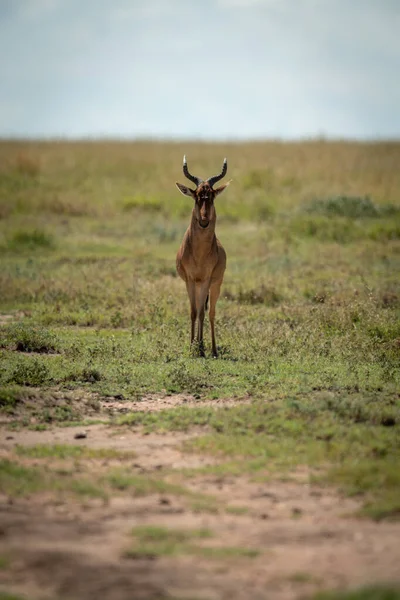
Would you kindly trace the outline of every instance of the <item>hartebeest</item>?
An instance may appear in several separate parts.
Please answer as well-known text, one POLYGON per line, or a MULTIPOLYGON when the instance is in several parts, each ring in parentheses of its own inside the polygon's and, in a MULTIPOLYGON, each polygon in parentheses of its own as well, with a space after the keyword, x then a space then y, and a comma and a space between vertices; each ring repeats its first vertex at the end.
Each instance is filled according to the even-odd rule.
POLYGON ((215 307, 218 299, 226 265, 226 255, 225 251, 215 234, 216 214, 214 203, 215 197, 223 192, 230 182, 225 183, 214 190, 213 185, 223 178, 227 171, 227 161, 225 157, 221 174, 209 178, 205 181, 189 173, 185 155, 183 161, 183 174, 196 185, 196 190, 175 182, 181 193, 194 199, 194 205, 190 222, 177 255, 176 262, 177 272, 185 282, 190 302, 191 312, 191 344, 195 341, 196 319, 198 323, 197 338, 200 354, 204 357, 203 327, 205 312, 209 298, 209 316, 211 328, 212 348, 212 355, 217 358, 214 323, 215 319, 215 307))

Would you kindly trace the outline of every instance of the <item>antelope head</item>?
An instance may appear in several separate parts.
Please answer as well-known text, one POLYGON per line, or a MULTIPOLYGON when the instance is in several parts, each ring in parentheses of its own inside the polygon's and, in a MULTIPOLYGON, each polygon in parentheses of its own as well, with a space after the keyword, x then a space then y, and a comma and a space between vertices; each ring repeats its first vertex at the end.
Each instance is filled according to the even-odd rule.
POLYGON ((187 168, 186 156, 183 157, 183 172, 186 177, 196 185, 195 190, 176 182, 176 184, 181 193, 187 196, 191 197, 195 200, 194 209, 194 215, 201 228, 206 229, 210 223, 215 221, 215 214, 214 201, 217 195, 221 194, 225 189, 229 185, 230 181, 215 189, 213 186, 226 175, 227 169, 227 160, 225 157, 221 173, 218 175, 210 177, 204 181, 198 177, 191 175, 187 168))

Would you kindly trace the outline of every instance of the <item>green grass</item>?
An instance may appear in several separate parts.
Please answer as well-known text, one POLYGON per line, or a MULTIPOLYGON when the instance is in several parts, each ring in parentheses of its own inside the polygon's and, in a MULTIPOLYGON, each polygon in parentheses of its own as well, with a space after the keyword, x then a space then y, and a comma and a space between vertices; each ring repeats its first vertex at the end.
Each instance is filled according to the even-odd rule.
POLYGON ((1 570, 5 570, 9 567, 11 560, 9 556, 2 554, 0 554, 0 572, 1 570))
POLYGON ((400 587, 382 586, 377 585, 348 591, 342 591, 320 592, 313 597, 314 600, 400 600, 400 587))
POLYGON ((131 531, 134 538, 134 544, 124 555, 131 558, 138 558, 142 557, 151 558, 166 556, 174 556, 184 554, 193 554, 210 559, 252 558, 260 554, 256 549, 233 547, 218 547, 199 545, 193 541, 212 538, 212 532, 207 529, 175 529, 151 525, 153 526, 140 526, 136 527, 131 531))
POLYGON ((163 478, 150 475, 134 474, 128 469, 124 468, 119 468, 115 469, 110 469, 105 476, 100 479, 104 484, 115 492, 128 493, 135 496, 145 496, 155 494, 171 495, 176 496, 183 497, 186 503, 191 510, 196 513, 215 513, 219 511, 220 505, 213 496, 191 491, 183 485, 167 481, 163 478))
POLYGON ((133 474, 128 469, 116 469, 107 474, 105 481, 112 489, 122 491, 128 491, 137 496, 142 496, 159 493, 168 493, 176 495, 183 495, 187 493, 187 491, 184 487, 166 482, 163 479, 133 474))
POLYGON ((396 518, 398 482, 391 474, 398 446, 400 370, 400 195, 400 143, 356 143, 312 141, 299 144, 263 142, 238 144, 178 143, 50 143, 0 142, 0 251, 2 256, 0 314, 8 315, 0 329, 0 410, 24 426, 79 423, 87 418, 87 404, 52 398, 53 389, 99 398, 140 399, 147 393, 185 393, 195 396, 199 406, 156 414, 133 413, 122 421, 148 430, 204 428, 204 434, 186 448, 219 456, 229 472, 266 476, 301 465, 325 466, 327 481, 363 498, 366 513, 375 518, 396 518), (195 170, 206 177, 227 154, 233 183, 217 204, 217 233, 227 251, 228 265, 217 310, 216 327, 219 360, 211 359, 209 326, 205 327, 206 359, 194 358, 189 347, 189 307, 184 284, 175 273, 175 255, 190 218, 191 204, 175 190, 174 181, 182 179, 181 162, 185 152, 195 170), (217 410, 201 407, 202 400, 226 398, 256 401, 248 406, 217 410))
POLYGON ((110 448, 89 448, 85 446, 58 444, 38 444, 31 446, 25 446, 17 445, 14 450, 18 456, 43 459, 51 458, 64 459, 74 458, 75 459, 119 459, 121 460, 135 457, 135 452, 120 451, 110 448))
POLYGON ((3 328, 2 332, 1 347, 8 348, 15 351, 31 353, 30 352, 50 354, 58 351, 58 342, 57 337, 54 333, 43 327, 35 327, 32 325, 28 325, 22 322, 19 322, 3 328))
POLYGON ((323 214, 331 217, 336 215, 353 219, 360 219, 390 216, 398 216, 400 212, 400 208, 392 204, 377 205, 369 196, 362 197, 356 196, 340 196, 330 197, 322 199, 313 199, 307 208, 307 212, 323 214))
POLYGON ((0 487, 4 493, 10 496, 25 496, 40 491, 46 487, 45 481, 43 475, 37 469, 24 467, 7 459, 0 459, 0 487))
POLYGON ((18 230, 14 231, 4 244, 3 246, 0 246, 0 252, 23 253, 30 253, 39 250, 51 250, 54 248, 55 244, 53 236, 45 231, 38 229, 31 230, 18 230))
POLYGON ((0 459, 0 487, 4 493, 11 497, 28 497, 32 495, 46 491, 58 493, 72 493, 78 496, 87 497, 99 497, 105 500, 107 497, 107 493, 97 482, 81 476, 76 477, 72 473, 70 477, 59 478, 56 472, 48 469, 43 469, 35 467, 26 467, 8 459, 0 459))
POLYGON ((100 498, 106 501, 110 495, 127 494, 137 497, 156 495, 171 495, 183 498, 192 511, 202 513, 210 512, 210 506, 215 513, 221 508, 216 499, 211 496, 191 491, 182 485, 170 482, 159 476, 132 473, 129 467, 117 467, 104 464, 104 460, 110 459, 127 460, 132 457, 131 453, 122 453, 109 449, 88 449, 74 446, 46 445, 40 445, 32 447, 15 446, 16 459, 0 459, 0 489, 10 497, 27 497, 45 492, 49 492, 66 497, 71 494, 79 498, 100 498), (100 459, 103 467, 95 469, 91 466, 79 470, 54 464, 54 458, 63 460, 69 458, 82 459, 82 466, 85 459, 100 459), (32 466, 22 465, 19 461, 25 458, 43 459, 43 464, 32 466))
POLYGON ((389 452, 387 454, 383 445, 377 444, 375 451, 379 454, 383 454, 384 458, 376 458, 372 460, 366 456, 362 457, 356 456, 352 457, 342 465, 331 468, 327 476, 321 479, 337 485, 350 496, 362 495, 366 499, 360 514, 378 521, 385 519, 390 520, 400 520, 400 475, 398 467, 398 454, 389 452))
POLYGON ((318 583, 319 579, 314 576, 311 573, 300 571, 292 574, 288 577, 289 581, 296 583, 318 583))
POLYGON ((191 549, 193 553, 208 559, 224 559, 247 558, 254 558, 260 555, 261 551, 257 549, 244 547, 226 546, 228 547, 195 547, 191 549))
POLYGON ((248 507, 244 506, 230 505, 231 506, 226 506, 225 511, 225 512, 229 514, 241 516, 242 515, 248 514, 249 510, 248 507))
POLYGON ((19 595, 17 595, 3 591, 0 590, 0 600, 27 600, 27 598, 19 595))
POLYGON ((9 386, 5 387, 0 387, 0 411, 5 412, 12 412, 21 400, 22 399, 21 395, 20 390, 17 386, 9 386))

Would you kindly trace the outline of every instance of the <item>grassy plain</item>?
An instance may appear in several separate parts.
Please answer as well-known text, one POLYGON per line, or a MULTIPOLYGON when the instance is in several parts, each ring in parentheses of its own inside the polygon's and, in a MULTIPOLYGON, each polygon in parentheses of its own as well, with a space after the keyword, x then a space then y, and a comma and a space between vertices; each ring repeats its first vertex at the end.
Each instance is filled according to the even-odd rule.
MULTIPOLYGON (((201 144, 84 142, 80 143, 0 143, 0 193, 1 313, 22 318, 3 323, 0 340, 2 365, 0 399, 3 410, 10 412, 31 393, 31 387, 41 390, 87 388, 101 395, 136 399, 149 392, 186 392, 201 398, 250 397, 262 404, 219 411, 207 409, 127 417, 155 426, 190 427, 191 423, 213 424, 214 441, 208 446, 231 455, 257 456, 276 445, 281 455, 281 437, 288 448, 285 460, 300 460, 293 448, 318 443, 315 452, 341 461, 357 445, 357 459, 388 464, 398 458, 399 389, 400 325, 400 143, 364 144, 316 141, 300 143, 201 144), (206 176, 218 171, 223 157, 228 156, 231 187, 217 202, 217 232, 227 250, 228 264, 222 296, 217 307, 217 333, 221 359, 199 359, 190 354, 188 304, 183 283, 175 274, 174 257, 190 215, 191 203, 176 190, 174 180, 182 180, 181 162, 184 151, 194 172, 206 176)), ((77 415, 67 409, 35 415, 38 421, 73 420, 77 415)))
MULTIPOLYGON (((38 399, 52 398, 55 390, 91 392, 94 413, 99 398, 138 399, 150 393, 187 393, 198 399, 198 405, 151 413, 133 412, 121 418, 120 423, 153 431, 201 429, 204 433, 186 444, 186 450, 216 455, 220 463, 207 469, 223 473, 246 474, 262 480, 305 465, 315 468, 315 478, 364 498, 364 514, 377 519, 394 519, 400 516, 400 369, 400 143, 348 143, 317 141, 297 143, 261 142, 233 144, 138 142, 0 142, 0 315, 0 409, 10 426, 45 428, 54 423, 80 423, 85 416, 76 404, 37 403, 38 399), (185 152, 192 172, 205 177, 218 172, 224 156, 228 156, 228 174, 233 183, 217 203, 217 234, 227 251, 228 263, 222 295, 218 303, 216 329, 220 359, 211 359, 208 324, 206 328, 206 359, 195 357, 189 346, 189 310, 184 284, 175 274, 175 255, 190 217, 191 201, 179 194, 173 182, 184 181, 180 165, 185 152), (217 408, 202 404, 203 400, 237 399, 238 406, 217 408)), ((18 492, 18 463, 25 450, 15 452, 15 463, 2 462, 4 481, 18 492)), ((36 449, 36 457, 66 454, 75 459, 77 450, 42 447, 36 449)), ((35 490, 43 479, 39 471, 29 477, 22 475, 35 490)), ((107 485, 117 485, 111 476, 107 485)))

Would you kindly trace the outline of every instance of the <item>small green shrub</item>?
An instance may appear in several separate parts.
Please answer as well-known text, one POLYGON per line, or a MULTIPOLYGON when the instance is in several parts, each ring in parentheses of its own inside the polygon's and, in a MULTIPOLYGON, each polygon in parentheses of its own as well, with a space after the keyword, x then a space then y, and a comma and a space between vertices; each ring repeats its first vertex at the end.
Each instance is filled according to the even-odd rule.
POLYGON ((86 368, 82 370, 81 380, 82 380, 89 383, 94 383, 99 381, 103 378, 99 370, 94 368, 86 368))
POLYGON ((0 343, 0 347, 9 347, 21 352, 53 353, 57 352, 58 346, 58 341, 55 334, 41 327, 36 327, 22 323, 11 324, 5 331, 3 339, 0 343))
POLYGON ((0 409, 11 410, 16 406, 21 399, 21 392, 19 388, 15 387, 0 387, 0 409))
MULTIPOLYGON (((184 391, 194 395, 199 396, 212 387, 210 373, 207 368, 207 366, 192 365, 182 361, 173 366, 170 371, 168 379, 167 388, 168 392, 179 392, 184 391)), ((198 347, 194 348, 194 352, 198 353, 198 347)))
POLYGON ((49 371, 48 367, 36 358, 27 362, 22 362, 18 363, 13 372, 10 379, 10 383, 15 383, 19 385, 30 386, 39 386, 45 383, 49 378, 49 371))

